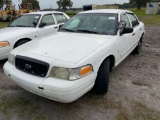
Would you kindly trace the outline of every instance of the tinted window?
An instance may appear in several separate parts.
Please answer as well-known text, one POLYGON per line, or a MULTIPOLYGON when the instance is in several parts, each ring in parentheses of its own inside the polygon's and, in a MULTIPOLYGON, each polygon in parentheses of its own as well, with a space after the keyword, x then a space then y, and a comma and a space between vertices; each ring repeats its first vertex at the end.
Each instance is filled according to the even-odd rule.
POLYGON ((47 26, 55 24, 54 18, 53 18, 52 14, 48 14, 50 15, 46 15, 42 18, 41 23, 46 23, 46 27, 47 26))
POLYGON ((57 23, 63 23, 67 21, 68 19, 62 14, 57 13, 55 14, 54 14, 57 21, 57 23))
POLYGON ((137 19, 134 14, 128 14, 129 17, 131 21, 133 27, 137 26, 139 23, 137 19))
POLYGON ((131 26, 127 15, 126 13, 122 13, 121 16, 121 21, 125 21, 126 23, 126 27, 130 27, 131 26))

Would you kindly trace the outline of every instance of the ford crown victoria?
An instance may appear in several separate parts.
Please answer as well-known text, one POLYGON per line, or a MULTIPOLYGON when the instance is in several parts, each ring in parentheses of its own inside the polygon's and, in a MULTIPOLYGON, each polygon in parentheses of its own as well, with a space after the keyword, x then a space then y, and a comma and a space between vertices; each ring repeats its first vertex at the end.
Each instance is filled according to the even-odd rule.
POLYGON ((140 53, 142 44, 142 39, 145 32, 144 25, 136 16, 133 12, 126 10, 112 9, 106 10, 96 10, 81 12, 76 15, 69 20, 61 29, 61 30, 53 35, 50 35, 36 40, 23 45, 11 51, 8 58, 8 62, 4 66, 4 71, 8 77, 20 86, 25 89, 29 91, 39 95, 59 102, 68 103, 76 100, 86 93, 92 89, 97 93, 101 94, 105 94, 108 90, 109 80, 109 72, 115 67, 123 60, 132 52, 136 53, 136 54, 140 53))
POLYGON ((9 53, 12 49, 36 38, 53 33, 58 31, 60 25, 65 23, 69 18, 69 16, 64 13, 55 11, 51 12, 52 11, 41 11, 43 12, 38 12, 28 13, 23 15, 11 23, 8 25, 10 26, 0 29, 0 60, 5 59, 6 59, 9 53))

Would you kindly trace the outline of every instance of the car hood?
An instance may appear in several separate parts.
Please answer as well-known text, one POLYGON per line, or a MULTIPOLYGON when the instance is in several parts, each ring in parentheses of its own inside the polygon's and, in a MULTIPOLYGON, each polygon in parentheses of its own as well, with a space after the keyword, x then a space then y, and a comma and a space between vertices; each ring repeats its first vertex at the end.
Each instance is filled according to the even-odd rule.
POLYGON ((11 37, 24 34, 27 33, 33 32, 35 29, 35 28, 21 27, 6 27, 1 29, 0 30, 0 39, 4 40, 5 39, 8 37, 11 37))
POLYGON ((99 47, 107 43, 107 44, 111 44, 115 36, 100 35, 90 34, 74 33, 62 32, 58 32, 53 35, 47 36, 49 37, 44 37, 38 40, 33 41, 33 42, 28 45, 27 45, 20 50, 21 52, 17 53, 20 55, 24 55, 30 53, 48 57, 59 60, 74 63, 76 63, 83 58, 99 47))

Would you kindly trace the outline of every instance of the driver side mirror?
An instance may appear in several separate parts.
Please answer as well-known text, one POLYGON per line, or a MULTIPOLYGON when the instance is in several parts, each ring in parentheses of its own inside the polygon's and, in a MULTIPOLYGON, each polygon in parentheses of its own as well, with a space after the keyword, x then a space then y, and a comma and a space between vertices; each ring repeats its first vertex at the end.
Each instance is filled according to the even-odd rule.
POLYGON ((40 23, 39 27, 41 28, 47 25, 45 24, 47 23, 40 23))
POLYGON ((126 22, 124 21, 120 21, 118 25, 118 27, 120 31, 120 35, 127 34, 128 33, 132 33, 133 32, 133 28, 131 27, 126 27, 126 22))

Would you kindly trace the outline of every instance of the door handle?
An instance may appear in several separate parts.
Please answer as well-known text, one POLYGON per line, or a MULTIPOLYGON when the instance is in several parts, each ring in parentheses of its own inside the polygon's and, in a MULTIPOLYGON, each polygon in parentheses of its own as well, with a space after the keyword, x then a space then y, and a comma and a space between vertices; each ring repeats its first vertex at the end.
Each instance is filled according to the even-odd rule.
POLYGON ((134 33, 131 35, 134 36, 136 34, 134 33))
POLYGON ((59 27, 57 26, 53 28, 57 29, 59 27))

